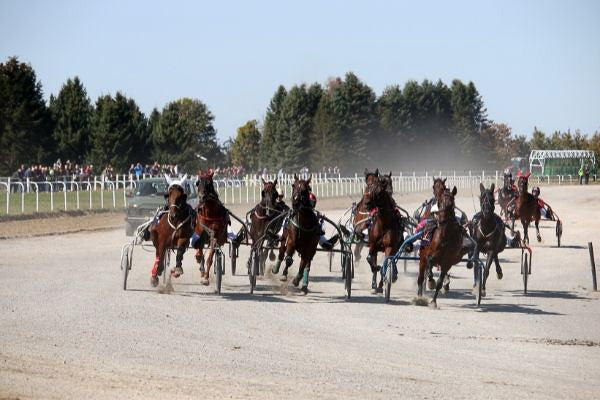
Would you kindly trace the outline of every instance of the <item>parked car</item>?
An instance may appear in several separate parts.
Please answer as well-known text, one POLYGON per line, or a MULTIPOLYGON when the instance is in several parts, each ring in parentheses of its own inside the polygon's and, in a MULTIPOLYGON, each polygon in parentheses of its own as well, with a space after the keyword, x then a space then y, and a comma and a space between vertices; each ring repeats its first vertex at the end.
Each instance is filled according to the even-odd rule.
MULTIPOLYGON (((158 177, 143 179, 137 182, 137 186, 131 192, 127 193, 127 206, 125 210, 125 231, 127 236, 133 236, 138 226, 146 221, 153 216, 157 208, 164 206, 165 202, 164 194, 167 192, 168 186, 166 179, 158 177)), ((195 209, 198 203, 198 196, 196 186, 189 180, 184 181, 184 189, 187 195, 187 202, 195 209)))

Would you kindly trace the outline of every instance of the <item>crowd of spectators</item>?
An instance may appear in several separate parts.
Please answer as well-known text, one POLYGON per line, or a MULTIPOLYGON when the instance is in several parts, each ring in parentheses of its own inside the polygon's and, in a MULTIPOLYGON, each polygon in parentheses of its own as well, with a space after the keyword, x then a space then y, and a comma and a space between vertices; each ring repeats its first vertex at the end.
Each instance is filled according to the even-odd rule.
POLYGON ((170 175, 179 175, 180 170, 177 164, 159 164, 158 162, 154 162, 152 165, 148 164, 144 165, 138 162, 137 164, 131 164, 128 173, 131 177, 139 179, 149 176, 154 177, 161 176, 165 174, 170 175))
POLYGON ((214 174, 214 179, 242 179, 246 173, 245 169, 241 166, 230 166, 232 167, 221 168, 217 168, 213 170, 214 174))
MULTIPOLYGON (((54 164, 50 166, 39 164, 32 164, 29 166, 22 164, 11 176, 11 180, 26 181, 41 182, 46 181, 69 180, 73 179, 83 181, 94 175, 95 172, 93 164, 80 165, 69 160, 63 163, 59 158, 54 164)), ((104 169, 112 174, 112 167, 109 165, 104 169)))

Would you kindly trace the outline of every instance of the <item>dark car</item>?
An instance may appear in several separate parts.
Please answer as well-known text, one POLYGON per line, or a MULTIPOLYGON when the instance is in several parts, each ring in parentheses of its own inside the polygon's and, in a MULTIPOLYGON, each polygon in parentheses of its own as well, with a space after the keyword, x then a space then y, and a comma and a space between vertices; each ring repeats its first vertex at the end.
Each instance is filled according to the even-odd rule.
MULTIPOLYGON (((165 205, 165 201, 164 194, 167 192, 168 186, 166 179, 164 178, 149 178, 138 181, 136 188, 127 194, 128 199, 125 211, 125 230, 127 236, 133 236, 137 227, 152 217, 157 209, 165 205)), ((191 180, 186 180, 183 185, 188 198, 188 203, 195 209, 198 203, 198 197, 196 187, 191 180)))

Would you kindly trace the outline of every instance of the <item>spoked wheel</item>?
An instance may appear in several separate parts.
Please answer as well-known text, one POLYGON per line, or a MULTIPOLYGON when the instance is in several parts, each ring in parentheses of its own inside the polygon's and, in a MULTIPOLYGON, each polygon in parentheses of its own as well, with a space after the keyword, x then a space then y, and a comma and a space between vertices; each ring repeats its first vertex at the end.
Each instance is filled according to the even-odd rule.
POLYGON ((521 265, 521 272, 523 280, 524 290, 524 294, 526 295, 527 294, 527 290, 528 276, 530 273, 529 265, 528 260, 528 255, 529 254, 526 253, 522 254, 521 265))
POLYGON ((477 268, 476 287, 476 296, 477 306, 479 307, 481 302, 482 296, 483 284, 483 280, 484 268, 482 264, 478 259, 475 264, 477 264, 475 268, 477 268))
POLYGON ((168 273, 170 276, 169 264, 170 266, 170 251, 168 248, 167 250, 164 257, 163 264, 162 279, 163 285, 166 285, 167 275, 168 273))
POLYGON ((352 256, 345 253, 341 253, 341 256, 344 263, 345 281, 346 299, 351 299, 352 283, 353 273, 352 260, 352 256))
POLYGON ((385 301, 387 304, 390 300, 392 283, 393 269, 392 263, 387 260, 384 261, 384 265, 386 265, 385 270, 385 280, 384 284, 385 286, 384 291, 385 301))
POLYGON ((556 230, 557 244, 559 248, 561 245, 562 227, 562 222, 559 220, 557 220, 556 225, 556 230))
POLYGON ((127 283, 128 273, 131 267, 131 261, 130 252, 129 248, 125 248, 123 252, 122 251, 121 262, 121 267, 123 275, 123 290, 127 290, 127 283))
POLYGON ((257 275, 264 276, 265 271, 266 261, 268 257, 268 250, 266 249, 264 249, 261 254, 260 258, 259 267, 257 274, 257 275))
MULTIPOLYGON (((328 254, 329 268, 329 272, 332 272, 332 266, 333 262, 334 254, 333 252, 329 252, 328 254)), ((344 264, 343 262, 342 264, 344 264)))
POLYGON ((250 294, 253 294, 254 290, 256 286, 256 278, 259 271, 259 265, 260 261, 259 256, 259 250, 252 250, 248 268, 248 273, 250 284, 250 294))
POLYGON ((216 249, 218 250, 215 250, 216 254, 215 266, 216 282, 216 288, 217 294, 221 294, 222 279, 224 264, 224 258, 223 254, 220 249, 216 249))

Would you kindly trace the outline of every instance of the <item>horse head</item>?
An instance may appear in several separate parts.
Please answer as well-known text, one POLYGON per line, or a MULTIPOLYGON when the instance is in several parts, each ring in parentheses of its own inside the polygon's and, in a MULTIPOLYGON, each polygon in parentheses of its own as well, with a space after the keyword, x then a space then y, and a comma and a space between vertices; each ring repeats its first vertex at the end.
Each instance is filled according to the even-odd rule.
POLYGON ((457 188, 453 187, 452 191, 447 189, 443 191, 443 192, 438 199, 438 213, 440 216, 440 222, 447 221, 451 218, 454 219, 455 217, 455 196, 457 193, 457 188))
POLYGON ((276 187, 277 185, 277 177, 273 182, 269 181, 265 181, 261 178, 263 186, 261 193, 261 200, 260 204, 265 210, 267 216, 271 216, 277 202, 279 195, 276 187))
POLYGON ((380 181, 383 186, 384 190, 391 195, 393 195, 393 182, 391 176, 392 178, 392 172, 390 171, 389 175, 384 175, 386 174, 380 176, 380 181))
POLYGON ((365 181, 367 185, 367 186, 375 184, 379 178, 379 172, 378 168, 373 172, 369 172, 367 168, 366 167, 364 172, 365 176, 365 181))
POLYGON ((442 179, 440 178, 435 178, 434 176, 433 181, 433 193, 435 198, 439 198, 444 192, 447 189, 445 184, 447 179, 447 178, 442 179))
POLYGON ((294 176, 294 181, 292 185, 292 207, 296 212, 302 208, 311 208, 310 203, 310 198, 311 188, 310 184, 312 176, 309 176, 308 180, 299 179, 295 173, 294 176))
POLYGON ((519 170, 518 179, 518 186, 520 193, 526 193, 528 190, 528 180, 531 175, 530 171, 526 174, 522 174, 519 170))
POLYGON ((480 183, 480 206, 484 217, 488 217, 493 214, 495 206, 495 200, 494 193, 495 185, 496 184, 492 183, 489 189, 486 189, 483 184, 480 183))
POLYGON ((216 191, 215 191, 213 178, 214 172, 210 171, 204 174, 200 172, 197 180, 196 185, 198 189, 198 195, 200 202, 200 204, 203 203, 211 197, 218 199, 218 195, 216 191))
POLYGON ((378 207, 383 193, 387 193, 384 181, 378 179, 370 185, 367 185, 363 194, 363 202, 367 210, 370 211, 378 207))
POLYGON ((178 180, 176 179, 171 179, 169 176, 165 175, 168 185, 168 190, 165 196, 168 205, 169 211, 169 216, 174 219, 177 215, 181 215, 186 208, 187 200, 187 195, 184 189, 184 185, 187 178, 187 174, 178 180))

